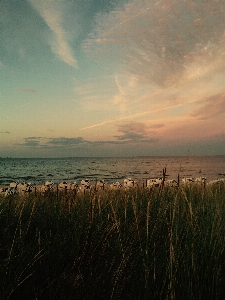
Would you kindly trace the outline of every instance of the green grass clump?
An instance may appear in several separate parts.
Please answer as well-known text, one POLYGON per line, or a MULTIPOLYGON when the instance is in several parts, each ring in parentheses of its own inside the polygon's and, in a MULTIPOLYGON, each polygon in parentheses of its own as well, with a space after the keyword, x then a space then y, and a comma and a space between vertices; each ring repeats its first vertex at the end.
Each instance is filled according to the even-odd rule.
POLYGON ((225 277, 225 185, 203 187, 194 185, 189 187, 167 188, 160 190, 135 189, 128 191, 105 191, 76 194, 63 193, 31 196, 0 198, 0 261, 1 299, 105 299, 224 299, 225 277))

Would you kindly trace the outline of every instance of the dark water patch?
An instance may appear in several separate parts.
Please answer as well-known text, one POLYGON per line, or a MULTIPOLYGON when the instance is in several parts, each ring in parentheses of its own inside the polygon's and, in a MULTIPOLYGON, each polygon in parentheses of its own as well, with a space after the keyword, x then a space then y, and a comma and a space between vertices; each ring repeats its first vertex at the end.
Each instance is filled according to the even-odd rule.
POLYGON ((0 178, 5 179, 3 178, 13 179, 15 177, 9 176, 0 176, 0 178))
POLYGON ((3 180, 0 180, 0 185, 10 185, 8 184, 12 181, 3 180))
POLYGON ((110 177, 115 176, 110 173, 107 174, 104 174, 105 177, 110 177))
POLYGON ((81 176, 73 176, 73 178, 72 176, 70 180, 76 180, 81 178, 81 176))
POLYGON ((65 173, 56 172, 55 176, 57 176, 61 177, 65 176, 65 173))
POLYGON ((26 181, 27 180, 35 180, 36 178, 36 176, 21 176, 20 178, 26 181))
POLYGON ((123 175, 119 176, 120 175, 109 178, 110 179, 114 180, 112 181, 118 180, 122 180, 126 178, 126 176, 121 176, 123 175))
POLYGON ((136 174, 141 174, 141 172, 139 171, 134 171, 131 173, 136 174))
POLYGON ((141 174, 149 174, 149 171, 145 171, 141 174))
POLYGON ((127 171, 126 174, 133 174, 133 171, 127 171))
POLYGON ((85 174, 81 177, 96 177, 103 176, 101 174, 97 173, 88 173, 90 174, 85 174))
POLYGON ((94 180, 103 180, 106 178, 103 176, 90 176, 86 178, 88 178, 94 180))

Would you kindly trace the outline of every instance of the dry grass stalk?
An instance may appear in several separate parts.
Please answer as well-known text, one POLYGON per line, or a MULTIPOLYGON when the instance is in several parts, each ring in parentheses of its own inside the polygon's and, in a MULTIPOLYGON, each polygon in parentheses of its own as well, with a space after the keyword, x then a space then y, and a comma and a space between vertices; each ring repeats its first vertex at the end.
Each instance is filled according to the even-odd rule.
POLYGON ((135 222, 138 235, 139 243, 141 252, 143 253, 143 251, 141 243, 141 237, 139 227, 139 222, 138 217, 136 204, 134 200, 134 198, 132 195, 132 205, 134 213, 135 218, 135 222))
POLYGON ((20 223, 23 211, 25 205, 25 201, 23 201, 22 209, 21 210, 19 216, 18 222, 15 230, 13 239, 10 251, 9 253, 8 262, 10 262, 11 256, 13 250, 14 242, 15 244, 16 234, 20 223))
POLYGON ((148 253, 148 247, 149 231, 149 223, 150 207, 150 201, 148 201, 147 207, 146 222, 146 237, 147 235, 146 242, 147 240, 146 247, 146 256, 148 253))
POLYGON ((113 213, 114 219, 118 234, 119 238, 120 245, 122 253, 123 259, 124 257, 124 252, 122 242, 120 230, 120 221, 117 220, 117 216, 114 208, 112 204, 112 202, 110 202, 111 208, 113 213))

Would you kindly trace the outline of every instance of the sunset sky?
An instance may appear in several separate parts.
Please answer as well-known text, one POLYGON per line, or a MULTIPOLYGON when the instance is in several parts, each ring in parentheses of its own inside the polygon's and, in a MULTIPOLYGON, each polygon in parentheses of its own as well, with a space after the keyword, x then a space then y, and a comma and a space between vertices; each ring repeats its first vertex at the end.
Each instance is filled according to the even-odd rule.
POLYGON ((173 155, 225 155, 225 2, 221 0, 166 0, 162 1, 152 0, 112 0, 58 0, 53 1, 35 0, 0 0, 0 157, 44 157, 173 155))

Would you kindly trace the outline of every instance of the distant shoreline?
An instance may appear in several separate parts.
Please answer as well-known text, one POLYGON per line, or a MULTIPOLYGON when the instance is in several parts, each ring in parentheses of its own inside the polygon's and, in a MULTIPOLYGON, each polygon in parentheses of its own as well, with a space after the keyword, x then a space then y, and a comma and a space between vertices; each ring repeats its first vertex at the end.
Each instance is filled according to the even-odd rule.
MULTIPOLYGON (((104 159, 108 158, 113 159, 113 158, 118 159, 122 159, 141 158, 161 158, 159 157, 166 158, 170 158, 176 157, 185 158, 188 156, 186 155, 142 155, 138 156, 78 156, 70 157, 72 156, 58 157, 0 157, 0 161, 2 158, 3 160, 18 159, 45 159, 43 160, 48 159, 104 159)), ((188 155, 189 158, 194 157, 192 158, 201 157, 225 157, 225 154, 218 154, 214 155, 188 155)))

